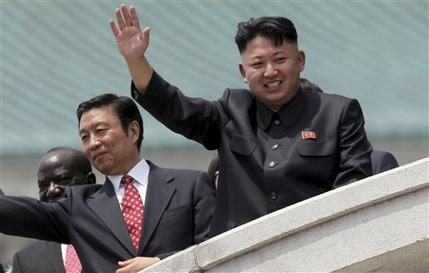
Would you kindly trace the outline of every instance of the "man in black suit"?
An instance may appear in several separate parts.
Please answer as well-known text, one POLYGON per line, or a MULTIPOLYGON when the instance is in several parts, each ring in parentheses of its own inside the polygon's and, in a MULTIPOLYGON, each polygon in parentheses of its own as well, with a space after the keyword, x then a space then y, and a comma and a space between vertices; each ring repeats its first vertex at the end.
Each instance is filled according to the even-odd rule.
POLYGON ((214 102, 185 96, 180 90, 166 81, 153 70, 145 55, 149 42, 150 28, 141 29, 135 8, 122 5, 116 12, 118 27, 112 19, 110 24, 119 51, 126 61, 132 78, 132 95, 146 110, 170 129, 200 143, 210 150, 218 149, 220 161, 220 177, 215 210, 210 233, 215 235, 282 208, 311 197, 372 175, 370 155, 372 148, 366 137, 363 114, 357 100, 307 89, 300 86, 300 75, 305 65, 305 53, 298 48, 296 29, 289 19, 282 17, 262 17, 239 23, 236 38, 236 43, 241 54, 240 73, 250 89, 226 89, 222 97, 214 102))
MULTIPOLYGON (((96 178, 93 172, 89 161, 83 152, 69 147, 57 147, 50 150, 43 156, 39 162, 37 173, 39 192, 39 199, 43 202, 53 202, 64 196, 65 187, 72 186, 90 184, 95 184, 96 178)), ((14 255, 12 272, 26 273, 41 272, 47 273, 52 272, 65 272, 64 263, 67 249, 67 245, 49 241, 36 241, 27 247, 19 251, 14 255)))
POLYGON ((0 232, 7 234, 60 242, 73 245, 82 264, 83 272, 136 272, 174 253, 206 239, 214 205, 214 190, 205 172, 162 168, 140 157, 140 148, 143 137, 143 125, 140 113, 132 99, 111 94, 103 94, 79 105, 77 112, 79 123, 79 133, 83 146, 83 151, 94 167, 107 176, 104 185, 87 185, 67 187, 64 198, 52 203, 45 203, 29 198, 0 196, 0 232), (140 208, 133 212, 133 206, 140 208))

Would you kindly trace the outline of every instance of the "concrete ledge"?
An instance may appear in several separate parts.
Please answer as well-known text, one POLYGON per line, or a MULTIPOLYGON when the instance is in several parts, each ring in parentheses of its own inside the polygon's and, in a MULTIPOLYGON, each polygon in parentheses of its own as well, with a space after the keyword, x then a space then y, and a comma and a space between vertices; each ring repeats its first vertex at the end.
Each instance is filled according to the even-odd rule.
POLYGON ((429 272, 428 262, 415 262, 407 264, 404 260, 410 260, 410 250, 415 252, 411 257, 427 256, 428 242, 429 157, 404 166, 365 179, 293 205, 260 218, 215 237, 205 242, 177 254, 141 272, 192 272, 196 271, 219 272, 335 272, 350 272, 358 270, 362 272, 401 269, 395 272, 429 272), (399 256, 403 258, 401 264, 397 263, 399 256))

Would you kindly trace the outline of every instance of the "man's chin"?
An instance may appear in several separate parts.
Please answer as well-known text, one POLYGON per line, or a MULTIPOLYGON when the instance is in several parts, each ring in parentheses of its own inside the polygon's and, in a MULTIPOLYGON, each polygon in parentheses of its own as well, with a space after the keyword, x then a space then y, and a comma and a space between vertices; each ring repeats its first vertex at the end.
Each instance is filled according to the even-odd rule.
POLYGON ((111 167, 106 164, 97 164, 99 165, 94 165, 94 166, 101 174, 106 175, 111 175, 110 170, 111 172, 111 167))

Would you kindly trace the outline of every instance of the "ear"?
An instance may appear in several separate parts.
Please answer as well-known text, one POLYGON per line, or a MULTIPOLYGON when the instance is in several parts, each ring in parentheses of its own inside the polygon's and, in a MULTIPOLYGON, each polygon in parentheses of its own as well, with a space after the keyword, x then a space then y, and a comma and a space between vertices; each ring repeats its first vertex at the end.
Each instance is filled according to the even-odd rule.
POLYGON ((303 72, 305 67, 305 55, 304 51, 301 50, 298 52, 299 56, 298 54, 299 70, 301 72, 303 72))
POLYGON ((244 67, 242 63, 240 63, 239 66, 239 70, 242 77, 245 83, 248 83, 246 76, 246 73, 244 67))
POLYGON ((95 184, 96 182, 96 177, 94 173, 92 172, 88 173, 86 176, 86 180, 87 184, 95 184))
POLYGON ((131 137, 133 142, 136 144, 139 138, 140 131, 140 127, 137 121, 135 120, 133 120, 130 124, 128 130, 128 137, 131 137))

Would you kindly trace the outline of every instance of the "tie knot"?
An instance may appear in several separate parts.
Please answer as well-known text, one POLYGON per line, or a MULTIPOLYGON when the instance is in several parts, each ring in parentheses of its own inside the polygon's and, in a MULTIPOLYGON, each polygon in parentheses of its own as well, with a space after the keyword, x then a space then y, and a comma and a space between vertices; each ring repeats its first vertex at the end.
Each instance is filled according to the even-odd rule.
POLYGON ((121 180, 121 183, 126 184, 124 185, 131 184, 133 182, 133 178, 132 177, 128 175, 124 175, 121 180))

